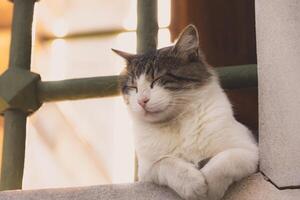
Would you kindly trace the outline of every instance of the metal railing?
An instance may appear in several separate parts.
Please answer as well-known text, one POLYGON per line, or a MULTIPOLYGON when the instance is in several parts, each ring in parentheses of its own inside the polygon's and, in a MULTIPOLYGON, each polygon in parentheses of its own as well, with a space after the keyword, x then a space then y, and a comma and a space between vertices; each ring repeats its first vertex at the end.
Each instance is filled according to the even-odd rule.
MULTIPOLYGON (((114 96, 119 95, 118 81, 123 77, 117 76, 110 76, 90 78, 74 79, 58 81, 51 81, 43 82, 38 74, 30 72, 31 57, 32 23, 35 0, 14 0, 12 32, 10 51, 9 67, 5 73, 0 76, 0 112, 4 114, 4 135, 1 168, 0 190, 22 189, 22 183, 24 163, 26 132, 26 120, 28 115, 34 113, 44 102, 55 101, 114 96)), ((143 53, 155 49, 157 45, 157 34, 158 30, 157 15, 157 0, 138 0, 137 8, 138 16, 137 39, 137 53, 143 53)), ((237 66, 216 68, 220 77, 221 83, 224 88, 240 88, 257 86, 257 78, 256 65, 249 65, 245 66, 237 66)))

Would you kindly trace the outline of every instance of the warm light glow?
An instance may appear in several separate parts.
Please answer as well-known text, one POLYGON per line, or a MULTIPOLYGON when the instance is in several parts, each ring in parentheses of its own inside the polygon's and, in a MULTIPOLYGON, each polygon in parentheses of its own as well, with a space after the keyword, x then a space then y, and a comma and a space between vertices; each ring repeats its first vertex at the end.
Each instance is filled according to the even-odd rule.
MULTIPOLYGON (((36 20, 37 16, 36 12, 34 12, 32 24, 32 45, 33 47, 36 43, 36 39, 37 29, 36 30, 37 25, 37 21, 36 20)), ((33 49, 34 51, 34 48, 33 49)))
MULTIPOLYGON (((62 102, 43 106, 34 120, 29 121, 29 144, 26 169, 24 179, 24 188, 29 189, 49 187, 81 186, 86 185, 134 182, 135 154, 132 131, 132 126, 122 97, 108 99, 91 99, 82 101, 62 102), (36 169, 44 169, 50 173, 36 173, 36 169), (60 131, 52 133, 53 127, 60 131), (40 155, 44 155, 42 161, 41 160, 40 155), (70 149, 75 149, 73 153, 70 149)), ((39 48, 35 48, 34 68, 46 81, 61 80, 71 78, 111 75, 117 75, 124 69, 125 61, 109 49, 114 48, 133 53, 136 51, 136 31, 109 35, 71 39, 61 38, 77 31, 88 32, 92 30, 105 30, 106 25, 102 26, 101 21, 96 20, 98 24, 94 24, 93 29, 83 26, 89 20, 84 20, 79 23, 73 15, 78 16, 83 12, 88 12, 91 21, 97 18, 93 12, 94 5, 81 3, 78 5, 87 5, 87 9, 82 9, 82 6, 77 6, 79 1, 66 1, 54 0, 38 13, 37 19, 43 19, 37 25, 39 29, 38 33, 57 37, 56 39, 40 43, 39 48), (60 7, 59 12, 55 9, 60 1, 64 8, 60 7), (76 7, 80 12, 73 12, 76 7)), ((158 18, 160 28, 158 34, 158 48, 170 45, 170 31, 166 28, 170 23, 170 0, 160 0, 158 4, 158 18)), ((135 31, 137 22, 136 10, 137 6, 137 0, 128 0, 129 5, 124 9, 116 11, 116 23, 112 23, 111 27, 119 27, 124 19, 124 28, 135 31), (127 15, 124 11, 130 8, 127 15), (125 21, 124 16, 128 16, 125 21)), ((103 17, 109 24, 113 20, 103 17)), ((0 48, 2 38, 0 34, 0 48)), ((123 5, 116 8, 122 9, 123 5)), ((95 0, 96 4, 101 2, 95 0)))
MULTIPOLYGON (((137 44, 136 33, 134 32, 123 32, 125 33, 121 33, 117 36, 115 44, 114 43, 113 48, 132 53, 136 53, 136 48, 137 44)), ((158 48, 159 48, 171 45, 170 32, 167 28, 161 28, 163 29, 159 29, 158 34, 158 45, 157 43, 158 48)), ((119 69, 122 69, 122 65, 120 65, 121 68, 119 69)))
POLYGON ((7 69, 9 60, 9 56, 10 38, 10 30, 6 29, 4 29, 0 31, 0 56, 1 54, 0 61, 0 74, 1 74, 7 69))
POLYGON ((171 44, 171 37, 170 32, 168 28, 162 28, 164 29, 160 29, 158 32, 158 41, 157 48, 161 48, 163 47, 170 46, 171 44))
POLYGON ((137 26, 137 0, 130 0, 130 6, 127 18, 125 19, 123 23, 123 27, 127 30, 135 30, 137 26))
POLYGON ((51 78, 56 79, 64 79, 65 77, 65 72, 68 68, 67 67, 67 62, 68 47, 67 43, 65 39, 56 39, 52 41, 50 49, 50 53, 49 55, 50 61, 47 75, 48 75, 51 80, 51 78))
MULTIPOLYGON (((171 14, 171 5, 170 0, 160 0, 162 1, 158 1, 158 23, 160 28, 164 28, 169 26, 170 22, 171 14)), ((127 30, 136 30, 137 24, 137 0, 130 0, 130 8, 128 13, 128 17, 124 20, 123 25, 123 27, 127 30)))
POLYGON ((115 115, 112 123, 113 130, 112 131, 114 139, 112 140, 114 141, 113 146, 114 146, 112 154, 113 156, 113 163, 112 168, 113 166, 112 181, 114 183, 124 183, 133 182, 134 178, 135 166, 135 150, 133 141, 134 141, 132 130, 133 130, 132 126, 128 112, 122 98, 121 97, 114 99, 114 111, 115 115))
POLYGON ((171 17, 171 4, 170 0, 162 0, 158 1, 158 19, 159 27, 162 28, 168 27, 170 25, 171 17))
POLYGON ((52 26, 52 32, 54 36, 60 38, 64 37, 68 34, 68 30, 67 23, 65 22, 66 21, 61 19, 59 20, 54 21, 53 25, 52 26))
POLYGON ((51 46, 52 53, 56 53, 56 55, 65 54, 66 48, 66 40, 64 39, 56 39, 52 41, 51 46))

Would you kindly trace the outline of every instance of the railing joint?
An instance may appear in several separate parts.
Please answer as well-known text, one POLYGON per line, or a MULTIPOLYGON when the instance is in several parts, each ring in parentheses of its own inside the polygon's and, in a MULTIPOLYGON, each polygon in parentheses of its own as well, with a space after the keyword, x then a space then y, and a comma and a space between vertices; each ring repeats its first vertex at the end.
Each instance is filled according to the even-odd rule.
POLYGON ((10 109, 17 109, 22 111, 25 113, 30 114, 37 110, 42 104, 38 101, 37 92, 37 83, 41 80, 40 75, 29 71, 25 69, 15 67, 17 68, 8 68, 0 77, 0 113, 2 114, 6 111, 10 109))

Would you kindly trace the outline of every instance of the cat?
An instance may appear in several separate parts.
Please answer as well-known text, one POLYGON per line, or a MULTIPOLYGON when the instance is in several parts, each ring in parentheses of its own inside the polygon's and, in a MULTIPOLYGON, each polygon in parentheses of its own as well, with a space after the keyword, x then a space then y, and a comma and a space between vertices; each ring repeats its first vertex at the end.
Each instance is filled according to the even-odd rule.
POLYGON ((222 198, 231 184, 251 174, 256 172, 258 163, 258 149, 257 144, 249 129, 240 123, 234 118, 231 104, 219 83, 218 78, 212 67, 208 65, 199 46, 199 39, 197 30, 194 25, 188 25, 181 33, 175 45, 163 48, 143 54, 134 54, 112 49, 126 60, 126 67, 123 73, 124 77, 120 84, 123 97, 133 120, 136 152, 138 160, 138 176, 140 181, 151 182, 169 187, 184 199, 189 200, 201 199, 218 200, 222 198))

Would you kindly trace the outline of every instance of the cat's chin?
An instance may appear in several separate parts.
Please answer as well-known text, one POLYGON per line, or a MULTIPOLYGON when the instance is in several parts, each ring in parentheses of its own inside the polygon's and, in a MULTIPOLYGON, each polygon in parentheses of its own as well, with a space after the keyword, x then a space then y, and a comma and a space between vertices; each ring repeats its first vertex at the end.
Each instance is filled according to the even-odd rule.
POLYGON ((145 110, 141 113, 139 114, 138 118, 143 121, 150 123, 163 123, 169 121, 174 118, 174 114, 173 116, 170 112, 171 111, 167 109, 167 110, 151 112, 149 111, 145 111, 145 110))
POLYGON ((139 110, 131 109, 129 106, 129 114, 130 112, 132 116, 139 121, 142 121, 148 123, 163 123, 167 122, 171 120, 177 116, 179 111, 181 111, 182 110, 178 108, 174 109, 174 107, 170 106, 166 106, 165 108, 155 109, 137 109, 139 110))
POLYGON ((158 111, 154 112, 146 111, 146 110, 142 112, 139 116, 140 119, 147 122, 152 123, 156 123, 161 121, 163 117, 164 114, 163 111, 158 111))
POLYGON ((167 108, 159 110, 155 110, 151 109, 153 110, 145 108, 143 111, 143 115, 147 116, 148 115, 149 116, 161 114, 165 111, 166 111, 168 107, 167 108))

